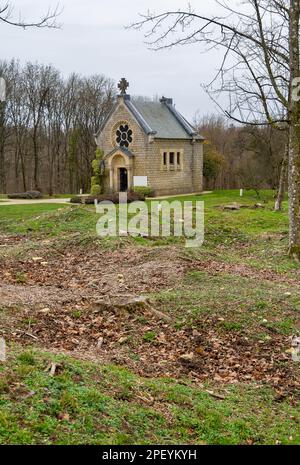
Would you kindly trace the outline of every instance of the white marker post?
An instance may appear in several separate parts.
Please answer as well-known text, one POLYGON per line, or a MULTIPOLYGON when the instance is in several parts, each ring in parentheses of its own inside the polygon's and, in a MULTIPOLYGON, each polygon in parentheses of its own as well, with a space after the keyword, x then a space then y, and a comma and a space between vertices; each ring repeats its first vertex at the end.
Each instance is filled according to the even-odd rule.
POLYGON ((0 102, 5 102, 6 100, 6 82, 4 78, 0 77, 0 102))
POLYGON ((6 344, 4 338, 1 337, 0 340, 0 362, 6 362, 6 344))
POLYGON ((240 189, 240 197, 243 197, 243 189, 240 189))

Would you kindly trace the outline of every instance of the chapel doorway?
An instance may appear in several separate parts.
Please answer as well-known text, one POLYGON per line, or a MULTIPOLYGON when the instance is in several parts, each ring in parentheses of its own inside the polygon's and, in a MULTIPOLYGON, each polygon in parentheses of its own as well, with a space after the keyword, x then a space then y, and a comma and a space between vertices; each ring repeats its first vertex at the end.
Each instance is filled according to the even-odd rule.
POLYGON ((122 192, 126 192, 128 189, 128 173, 126 168, 119 168, 119 191, 122 192))

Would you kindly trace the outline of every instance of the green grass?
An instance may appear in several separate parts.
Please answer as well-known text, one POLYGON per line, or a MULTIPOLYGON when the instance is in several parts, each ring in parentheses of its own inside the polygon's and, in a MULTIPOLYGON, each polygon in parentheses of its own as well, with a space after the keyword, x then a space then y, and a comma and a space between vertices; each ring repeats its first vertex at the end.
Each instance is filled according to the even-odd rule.
MULTIPOLYGON (((266 385, 241 384, 231 385, 215 385, 212 380, 201 386, 191 385, 187 379, 153 378, 142 379, 128 369, 91 363, 52 354, 11 346, 9 362, 0 366, 0 443, 5 444, 193 444, 197 443, 218 444, 286 444, 299 443, 299 408, 288 396, 279 402, 274 391, 266 385), (46 369, 52 361, 60 364, 53 378, 46 369), (219 392, 225 400, 212 397, 206 390, 219 392)), ((181 201, 200 200, 205 202, 205 244, 199 249, 186 249, 182 238, 140 238, 98 239, 95 228, 98 219, 93 206, 46 204, 14 206, 0 206, 0 234, 22 234, 27 240, 2 247, 0 259, 26 259, 45 249, 49 253, 75 245, 112 249, 121 246, 158 247, 172 246, 180 257, 194 265, 175 284, 151 295, 158 309, 173 317, 174 330, 200 331, 210 325, 218 338, 244 336, 253 344, 280 337, 288 348, 289 337, 299 332, 299 288, 297 282, 300 266, 287 257, 288 223, 287 200, 281 213, 273 212, 273 191, 263 191, 259 200, 253 191, 246 191, 242 199, 237 190, 217 192, 201 196, 177 197, 181 201), (237 211, 225 211, 220 207, 233 202, 251 206, 258 202, 264 203, 265 209, 248 208, 237 211), (264 279, 262 272, 276 273, 276 278, 264 279)), ((157 347, 159 328, 151 326, 141 333, 139 340, 150 350, 157 347)), ((30 276, 20 270, 13 276, 17 285, 26 286, 30 276)), ((79 321, 82 316, 82 310, 76 307, 71 316, 79 321)), ((33 319, 23 321, 24 327, 33 324, 33 319)), ((135 335, 131 335, 128 344, 134 344, 135 335)))
POLYGON ((45 198, 56 199, 63 199, 68 198, 66 199, 71 198, 76 196, 79 194, 55 194, 51 196, 44 196, 45 198))
POLYGON ((168 290, 153 294, 152 298, 160 304, 164 312, 169 314, 176 319, 178 326, 187 325, 197 329, 202 327, 206 316, 215 321, 220 318, 225 319, 219 323, 219 329, 227 331, 237 331, 255 339, 258 333, 263 331, 267 328, 273 328, 278 334, 289 335, 297 334, 299 322, 300 308, 298 285, 285 285, 254 278, 242 277, 234 274, 220 273, 214 276, 207 272, 194 271, 187 274, 184 280, 173 291, 168 290), (292 295, 285 296, 286 291, 292 295))
MULTIPOLYGON (((272 211, 274 202, 272 191, 262 191, 263 200, 259 202, 265 202, 265 209, 243 209, 233 212, 223 211, 218 207, 234 202, 252 206, 259 200, 251 191, 247 191, 241 199, 237 191, 218 191, 212 194, 172 198, 171 201, 177 201, 199 200, 205 202, 206 226, 207 238, 212 242, 218 235, 218 242, 228 239, 250 235, 254 236, 265 231, 272 233, 286 231, 288 223, 287 214, 287 204, 283 213, 276 213, 272 211)), ((6 232, 14 232, 23 233, 29 230, 42 231, 47 234, 58 235, 62 230, 73 232, 77 227, 79 231, 94 232, 97 219, 97 215, 91 216, 94 211, 94 207, 72 206, 39 204, 37 205, 7 206, 0 207, 0 228, 6 232), (63 215, 59 214, 60 226, 56 225, 57 215, 54 210, 65 208, 63 215)))
POLYGON ((0 228, 3 232, 33 235, 37 233, 52 236, 58 235, 63 231, 69 232, 78 231, 84 226, 85 232, 92 229, 92 223, 96 226, 97 218, 91 209, 61 205, 61 204, 32 204, 28 205, 20 205, 2 206, 0 212, 0 228), (86 217, 92 220, 86 225, 85 221, 86 217))
POLYGON ((5 228, 6 225, 10 225, 12 229, 14 225, 16 229, 14 232, 17 232, 18 224, 17 226, 16 221, 20 221, 24 222, 29 221, 35 218, 40 221, 41 217, 40 214, 44 217, 51 212, 65 207, 60 204, 44 204, 38 203, 40 204, 18 205, 6 205, 1 207, 0 213, 0 217, 1 225, 5 228))
POLYGON ((299 411, 285 402, 274 403, 274 392, 266 387, 256 388, 249 386, 230 386, 221 392, 225 400, 215 399, 206 391, 218 388, 208 384, 200 388, 168 378, 156 379, 144 379, 123 368, 95 364, 33 350, 21 351, 15 349, 6 365, 0 366, 0 444, 181 444, 248 444, 274 444, 279 441, 284 444, 296 444, 299 440, 299 411), (53 360, 58 364, 55 376, 50 376, 47 368, 53 360))

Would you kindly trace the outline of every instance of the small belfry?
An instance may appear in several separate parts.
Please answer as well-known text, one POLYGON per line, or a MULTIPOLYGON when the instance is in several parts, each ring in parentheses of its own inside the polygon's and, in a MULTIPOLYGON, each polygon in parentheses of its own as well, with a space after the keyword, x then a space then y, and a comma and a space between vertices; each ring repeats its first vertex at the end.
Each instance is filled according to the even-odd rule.
POLYGON ((122 95, 126 95, 127 92, 126 92, 129 86, 129 82, 125 79, 127 78, 122 78, 118 84, 118 87, 120 91, 121 96, 122 95))
MULTIPOLYGON (((95 135, 96 144, 103 154, 101 161, 101 186, 103 193, 110 192, 122 192, 137 190, 156 195, 168 195, 201 192, 203 175, 203 138, 187 120, 177 111, 172 98, 163 97, 159 100, 153 100, 146 98, 132 98, 128 93, 129 82, 124 76, 118 83, 119 94, 111 111, 95 135)), ((99 181, 93 176, 93 182, 99 181)), ((95 163, 97 170, 99 164, 95 163)), ((99 188, 98 183, 94 189, 99 188)))

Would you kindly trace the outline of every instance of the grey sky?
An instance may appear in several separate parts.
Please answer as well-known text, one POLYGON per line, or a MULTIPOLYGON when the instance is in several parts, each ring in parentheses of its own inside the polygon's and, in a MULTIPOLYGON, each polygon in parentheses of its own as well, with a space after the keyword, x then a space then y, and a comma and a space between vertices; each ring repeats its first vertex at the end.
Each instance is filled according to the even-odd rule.
MULTIPOLYGON (((159 12, 169 8, 176 9, 187 7, 187 2, 182 0, 140 0, 59 0, 63 11, 58 21, 63 24, 61 30, 37 29, 23 30, 0 23, 0 58, 4 59, 18 58, 23 62, 30 60, 54 64, 65 76, 74 71, 83 74, 103 73, 117 81, 124 76, 130 81, 130 93, 149 96, 162 95, 173 97, 178 108, 187 118, 192 119, 197 110, 203 114, 214 111, 214 106, 201 88, 201 83, 207 83, 213 76, 220 62, 221 52, 202 53, 197 45, 156 52, 147 50, 142 31, 125 30, 124 26, 138 18, 139 13, 149 10, 159 12)), ((40 18, 50 5, 56 6, 56 0, 12 0, 17 18, 21 10, 24 19, 40 18)), ((205 0, 194 0, 191 4, 207 11, 211 10, 213 2, 205 0)))

